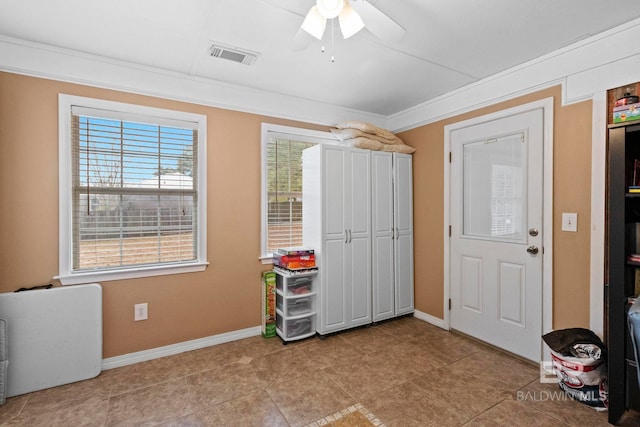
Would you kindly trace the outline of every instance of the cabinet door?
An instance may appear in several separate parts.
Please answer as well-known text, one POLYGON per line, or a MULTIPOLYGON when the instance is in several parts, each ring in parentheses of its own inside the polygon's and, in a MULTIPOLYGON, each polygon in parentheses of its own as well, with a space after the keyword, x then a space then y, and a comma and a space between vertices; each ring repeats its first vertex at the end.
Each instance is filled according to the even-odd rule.
POLYGON ((383 152, 372 152, 372 212, 372 267, 373 275, 372 280, 373 322, 393 317, 395 313, 395 283, 393 262, 394 256, 394 239, 393 186, 393 158, 391 153, 383 152))
POLYGON ((371 216, 370 212, 371 202, 371 179, 370 150, 349 149, 348 196, 347 220, 349 232, 346 251, 346 284, 349 293, 348 297, 350 326, 356 326, 371 323, 371 216))
POLYGON ((348 161, 347 150, 343 147, 326 145, 322 147, 323 152, 322 173, 322 194, 321 203, 323 227, 322 256, 320 260, 321 276, 320 300, 321 305, 317 328, 320 333, 326 333, 346 329, 349 325, 349 313, 347 281, 348 274, 346 261, 348 256, 346 246, 348 235, 347 211, 348 205, 348 161))
POLYGON ((322 191, 322 204, 324 227, 323 226, 324 238, 336 239, 343 241, 346 235, 348 227, 347 220, 347 204, 349 203, 347 186, 349 181, 348 162, 347 152, 344 147, 325 145, 323 147, 322 178, 323 182, 322 191))
POLYGON ((412 201, 413 197, 412 180, 412 156, 403 154, 394 154, 394 216, 396 235, 394 250, 395 280, 395 307, 396 315, 406 314, 414 311, 414 279, 413 234, 413 206, 412 201))
POLYGON ((348 318, 348 292, 345 279, 347 273, 346 269, 351 267, 346 263, 347 257, 345 251, 347 247, 343 240, 327 239, 324 244, 322 271, 321 297, 321 316, 318 317, 319 323, 316 327, 321 334, 341 330, 347 328, 350 324, 348 318))
POLYGON ((346 202, 347 208, 345 209, 348 227, 353 237, 370 237, 371 221, 370 207, 371 205, 371 179, 370 150, 350 149, 348 152, 348 163, 346 184, 347 198, 346 202))

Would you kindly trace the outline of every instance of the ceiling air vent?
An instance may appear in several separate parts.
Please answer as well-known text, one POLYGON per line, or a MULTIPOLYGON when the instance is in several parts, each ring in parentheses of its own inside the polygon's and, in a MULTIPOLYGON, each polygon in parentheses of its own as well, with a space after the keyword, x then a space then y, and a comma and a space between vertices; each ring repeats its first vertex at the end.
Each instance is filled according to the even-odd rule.
POLYGON ((257 59, 258 53, 253 52, 230 47, 216 43, 211 46, 210 51, 210 55, 213 57, 220 58, 247 65, 252 65, 255 61, 257 59))

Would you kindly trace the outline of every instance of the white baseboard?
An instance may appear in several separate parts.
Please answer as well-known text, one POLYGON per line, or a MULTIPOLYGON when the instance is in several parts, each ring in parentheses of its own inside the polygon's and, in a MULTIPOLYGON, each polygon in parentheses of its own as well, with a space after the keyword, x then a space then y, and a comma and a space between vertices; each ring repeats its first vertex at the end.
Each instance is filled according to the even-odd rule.
MULTIPOLYGON (((108 358, 102 359, 102 370, 112 369, 181 353, 233 341, 261 335, 261 327, 257 326, 244 329, 188 341, 170 345, 108 358)), ((438 327, 445 329, 443 320, 420 311, 414 310, 414 317, 438 327)))
POLYGON ((207 347, 250 337, 261 335, 261 327, 257 326, 249 328, 211 336, 170 345, 108 358, 102 360, 102 370, 106 370, 151 360, 207 347))
POLYGON ((444 320, 425 313, 418 310, 414 310, 414 317, 418 319, 426 322, 443 329, 446 329, 444 320))

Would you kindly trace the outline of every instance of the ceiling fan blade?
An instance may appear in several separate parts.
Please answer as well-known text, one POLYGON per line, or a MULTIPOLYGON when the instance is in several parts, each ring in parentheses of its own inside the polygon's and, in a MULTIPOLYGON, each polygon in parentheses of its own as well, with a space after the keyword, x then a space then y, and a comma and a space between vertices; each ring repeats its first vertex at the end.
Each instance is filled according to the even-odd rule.
POLYGON ((358 13, 351 7, 349 3, 345 3, 342 11, 339 16, 339 22, 341 31, 344 39, 348 39, 349 38, 358 32, 364 27, 364 23, 358 13))
POLYGON ((367 29, 376 36, 385 42, 391 43, 399 41, 405 34, 405 29, 389 17, 366 0, 351 0, 351 5, 361 17, 367 29))
POLYGON ((311 44, 316 39, 300 27, 294 37, 291 48, 294 51, 302 51, 307 49, 311 44))
POLYGON ((319 11, 317 6, 313 6, 309 11, 304 20, 301 26, 301 30, 302 29, 317 39, 321 40, 325 30, 326 24, 327 19, 321 15, 319 11))

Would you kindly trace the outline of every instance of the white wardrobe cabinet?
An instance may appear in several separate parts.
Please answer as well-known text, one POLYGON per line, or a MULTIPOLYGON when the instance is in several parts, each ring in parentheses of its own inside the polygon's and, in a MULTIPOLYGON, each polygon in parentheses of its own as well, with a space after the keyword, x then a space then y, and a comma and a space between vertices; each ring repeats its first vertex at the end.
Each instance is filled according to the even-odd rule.
POLYGON ((314 249, 318 266, 317 283, 316 330, 321 335, 371 323, 372 319, 371 250, 371 168, 370 151, 348 147, 320 144, 303 151, 303 245, 314 249))
POLYGON ((372 151, 372 233, 373 273, 372 277, 373 293, 373 309, 372 318, 374 322, 414 312, 414 276, 413 253, 412 155, 404 154, 372 151))

